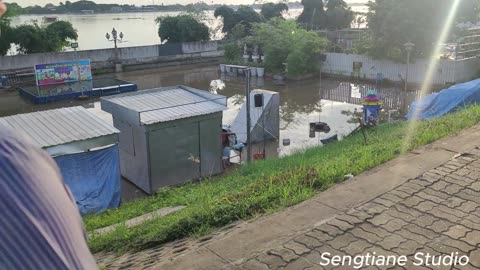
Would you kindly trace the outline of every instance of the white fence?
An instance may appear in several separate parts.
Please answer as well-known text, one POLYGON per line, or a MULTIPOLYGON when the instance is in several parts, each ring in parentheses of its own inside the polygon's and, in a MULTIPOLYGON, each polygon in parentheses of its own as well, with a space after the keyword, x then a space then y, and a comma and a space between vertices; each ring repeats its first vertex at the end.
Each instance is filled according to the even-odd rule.
MULTIPOLYGON (((327 53, 326 62, 323 63, 322 70, 325 73, 343 76, 359 76, 362 78, 374 80, 381 78, 396 82, 404 80, 406 71, 406 64, 398 63, 387 60, 376 60, 364 55, 333 53, 327 53), (357 71, 354 73, 354 63, 357 67, 357 71)), ((449 83, 461 82, 469 80, 475 77, 480 69, 480 61, 477 57, 469 59, 453 61, 449 60, 439 60, 438 64, 431 83, 438 85, 449 83)), ((429 61, 424 59, 418 59, 409 65, 409 72, 408 81, 412 83, 418 83, 420 84, 424 82, 429 64, 429 61)))
POLYGON ((46 63, 52 63, 63 62, 81 59, 91 59, 93 68, 100 68, 111 67, 116 62, 126 65, 145 64, 167 61, 187 59, 195 57, 201 58, 218 57, 224 55, 218 49, 218 45, 217 41, 209 41, 207 42, 173 43, 169 44, 120 48, 116 49, 105 49, 91 50, 72 52, 62 52, 35 54, 8 56, 0 56, 0 71, 12 71, 26 69, 32 69, 36 65, 46 63))

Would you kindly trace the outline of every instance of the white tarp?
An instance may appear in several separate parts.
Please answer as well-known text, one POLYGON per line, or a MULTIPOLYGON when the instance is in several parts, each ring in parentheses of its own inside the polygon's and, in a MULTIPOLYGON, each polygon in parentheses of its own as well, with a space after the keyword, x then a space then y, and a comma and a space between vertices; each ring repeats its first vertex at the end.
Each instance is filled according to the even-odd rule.
MULTIPOLYGON (((265 90, 253 90, 250 94, 250 108, 251 130, 251 142, 254 143, 260 142, 264 140, 275 139, 279 139, 279 123, 280 119, 279 115, 280 97, 279 93, 265 90), (263 107, 255 107, 255 102, 254 97, 258 94, 263 94, 263 107), (265 125, 265 131, 263 130, 265 125)), ((244 103, 240 111, 231 126, 231 131, 237 134, 238 141, 245 143, 247 139, 246 103, 244 103)))

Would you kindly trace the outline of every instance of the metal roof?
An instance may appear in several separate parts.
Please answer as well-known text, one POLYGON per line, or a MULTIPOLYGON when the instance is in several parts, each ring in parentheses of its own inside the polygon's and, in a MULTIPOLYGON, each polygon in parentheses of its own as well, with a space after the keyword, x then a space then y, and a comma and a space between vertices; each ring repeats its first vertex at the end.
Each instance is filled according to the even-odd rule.
POLYGON ((0 118, 0 127, 4 127, 11 128, 31 138, 32 142, 39 147, 44 148, 76 142, 119 133, 121 132, 83 107, 82 106, 73 107, 50 110, 10 116, 0 118))
POLYGON ((114 114, 120 110, 116 107, 123 107, 131 116, 134 112, 136 117, 129 117, 130 120, 138 122, 142 125, 146 125, 186 118, 199 115, 203 115, 222 111, 227 109, 225 96, 217 95, 204 91, 183 86, 175 86, 148 90, 102 98, 102 109, 114 114))

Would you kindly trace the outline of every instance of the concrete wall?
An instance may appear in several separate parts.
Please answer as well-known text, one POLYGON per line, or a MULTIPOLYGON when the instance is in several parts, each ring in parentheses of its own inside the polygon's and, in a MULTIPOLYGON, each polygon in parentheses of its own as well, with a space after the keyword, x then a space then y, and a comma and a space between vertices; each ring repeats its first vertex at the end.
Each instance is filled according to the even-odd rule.
POLYGON ((151 64, 164 62, 190 60, 194 58, 213 58, 223 56, 223 52, 218 51, 218 45, 216 41, 210 41, 208 42, 199 42, 185 43, 130 47, 114 49, 105 49, 70 52, 47 53, 41 54, 20 55, 10 56, 0 56, 0 71, 13 71, 18 70, 31 69, 38 64, 62 62, 81 59, 90 59, 92 63, 92 69, 114 68, 115 59, 122 64, 126 66, 151 64))
MULTIPOLYGON (((376 60, 364 55, 333 53, 327 53, 327 58, 322 67, 322 72, 330 74, 344 76, 353 76, 353 62, 362 62, 362 67, 359 74, 361 78, 376 80, 378 73, 382 73, 384 79, 397 82, 401 81, 405 78, 406 68, 406 64, 398 63, 387 60, 376 60)), ((432 82, 439 85, 442 84, 467 81, 473 78, 478 72, 480 68, 480 60, 476 58, 454 61, 448 60, 440 60, 434 74, 432 82)), ((409 76, 408 81, 412 83, 422 83, 425 79, 429 64, 429 60, 417 59, 415 63, 411 63, 409 67, 409 76)))

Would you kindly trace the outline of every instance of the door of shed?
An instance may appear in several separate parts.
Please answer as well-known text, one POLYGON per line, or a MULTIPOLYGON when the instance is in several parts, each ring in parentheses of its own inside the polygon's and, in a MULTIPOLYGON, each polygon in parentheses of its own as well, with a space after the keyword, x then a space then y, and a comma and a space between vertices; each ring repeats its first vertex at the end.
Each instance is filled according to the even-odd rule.
POLYGON ((199 146, 200 142, 199 133, 198 122, 194 122, 170 127, 149 132, 151 187, 152 194, 162 187, 178 185, 187 181, 200 178, 200 150, 199 146))

